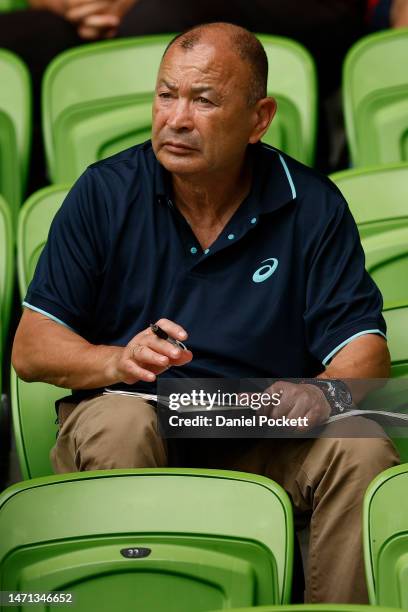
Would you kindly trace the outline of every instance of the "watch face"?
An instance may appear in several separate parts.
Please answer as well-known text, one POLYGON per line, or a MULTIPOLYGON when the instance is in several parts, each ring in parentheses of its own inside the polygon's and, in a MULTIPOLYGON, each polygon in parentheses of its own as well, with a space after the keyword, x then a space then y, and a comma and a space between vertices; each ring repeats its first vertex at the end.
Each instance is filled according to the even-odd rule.
POLYGON ((345 390, 340 390, 339 393, 339 401, 344 404, 351 405, 352 403, 352 397, 350 392, 345 390))

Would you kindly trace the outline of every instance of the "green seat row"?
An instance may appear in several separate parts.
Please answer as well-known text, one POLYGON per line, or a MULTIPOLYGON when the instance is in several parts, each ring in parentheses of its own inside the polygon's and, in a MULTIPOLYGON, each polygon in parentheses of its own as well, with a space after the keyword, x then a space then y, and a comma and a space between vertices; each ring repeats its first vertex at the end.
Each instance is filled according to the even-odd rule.
MULTIPOLYGON (((158 68, 164 51, 173 35, 158 35, 95 43, 64 52, 51 62, 44 77, 42 99, 44 135, 47 162, 52 183, 73 182, 89 164, 151 138, 151 110, 158 68)), ((288 39, 265 35, 259 35, 270 61, 268 83, 268 93, 277 97, 279 111, 265 140, 309 165, 313 165, 316 133, 316 70, 310 55, 301 45, 288 39)))
MULTIPOLYGON (((167 35, 99 43, 63 53, 50 64, 44 80, 43 95, 43 120, 48 164, 53 182, 69 182, 75 179, 86 165, 149 137, 150 133, 150 107, 155 85, 155 79, 161 56, 171 36, 167 35), (141 65, 145 68, 135 78, 135 67, 141 65), (99 78, 103 70, 104 78, 99 78)), ((408 78, 404 60, 408 53, 408 28, 378 33, 363 38, 351 48, 344 61, 343 92, 347 136, 353 165, 360 167, 408 160, 408 78)), ((313 165, 316 134, 316 73, 314 63, 308 52, 298 43, 284 38, 260 34, 259 38, 264 46, 269 60, 268 93, 278 99, 278 112, 264 140, 309 165, 313 165)))
MULTIPOLYGON (((189 612, 241 606, 287 603, 290 597, 293 557, 293 521, 291 503, 285 491, 270 479, 251 474, 214 470, 174 469, 169 468, 86 472, 35 479, 14 485, 0 495, 0 588, 5 591, 44 592, 65 591, 73 594, 75 612, 126 612, 131 609, 143 612, 189 612)), ((38 609, 49 610, 48 604, 42 604, 38 609)))
POLYGON ((406 66, 406 58, 408 54, 408 28, 400 28, 377 33, 364 37, 349 50, 343 65, 343 104, 345 116, 346 134, 353 166, 361 167, 408 160, 408 72, 406 66))
MULTIPOLYGON (((147 138, 150 134, 150 111, 157 70, 163 52, 171 36, 156 36, 98 43, 63 53, 50 64, 44 80, 43 95, 43 116, 47 158, 50 174, 54 182, 69 182, 75 179, 86 165, 147 138), (144 66, 136 75, 135 66, 144 66)), ((408 28, 379 33, 364 37, 350 49, 344 61, 343 94, 347 136, 353 165, 360 167, 408 160, 408 77, 404 60, 408 54, 408 28)), ((279 148, 308 165, 313 165, 316 139, 316 70, 311 56, 301 45, 289 39, 260 34, 259 38, 264 46, 269 60, 268 94, 277 97, 279 111, 265 137, 266 142, 279 148)))
POLYGON ((10 207, 13 224, 16 224, 18 211, 23 199, 28 172, 29 162, 29 155, 31 140, 31 85, 28 71, 24 63, 14 54, 0 48, 0 73, 1 77, 0 94, 0 193, 8 203, 10 207))
POLYGON ((8 331, 11 311, 13 293, 14 277, 14 267, 13 263, 14 257, 14 243, 11 211, 0 194, 0 363, 8 331))
MULTIPOLYGON (((55 183, 73 182, 89 164, 151 138, 151 109, 158 67, 163 53, 173 35, 161 35, 100 42, 69 50, 59 55, 50 63, 44 77, 42 99, 43 127, 47 164, 51 181, 55 183)), ((265 139, 267 143, 277 146, 307 164, 313 165, 316 136, 316 70, 311 56, 300 44, 285 38, 259 35, 270 60, 268 91, 278 99, 279 113, 265 139)), ((0 49, 0 76, 6 86, 0 88, 0 192, 10 205, 14 223, 24 195, 28 171, 31 134, 31 87, 27 68, 16 55, 0 49)))
POLYGON ((366 492, 363 511, 364 547, 364 553, 368 590, 371 603, 398 608, 408 609, 408 464, 388 469, 374 479, 366 492))
MULTIPOLYGON (((64 52, 50 63, 44 80, 43 95, 43 120, 47 162, 53 182, 72 182, 86 165, 147 138, 150 134, 150 109, 158 65, 171 34, 122 40, 101 42, 64 52)), ((408 29, 378 33, 363 38, 349 50, 344 64, 343 93, 347 136, 353 164, 359 166, 408 160, 407 120, 408 114, 408 79, 403 60, 408 54, 408 29)), ((258 35, 270 59, 268 93, 278 98, 279 111, 265 140, 307 164, 313 164, 316 133, 316 70, 310 54, 299 44, 289 39, 267 35, 258 35)), ((31 129, 30 119, 31 95, 28 71, 15 55, 0 49, 0 72, 8 87, 0 87, 0 149, 8 154, 0 156, 3 165, 7 164, 8 172, 0 166, 0 191, 13 206, 19 205, 26 180, 31 129)), ((0 0, 0 8, 6 9, 13 0, 0 0)))
MULTIPOLYGON (((163 52, 172 36, 171 34, 101 42, 66 51, 52 61, 45 74, 42 97, 43 125, 47 164, 52 183, 73 182, 87 165, 149 138, 151 127, 151 107, 157 71, 163 52)), ((408 54, 408 29, 376 34, 363 38, 348 53, 344 66, 343 90, 347 137, 354 166, 359 166, 408 160, 408 78, 403 59, 408 54)), ((310 54, 299 44, 289 39, 263 34, 259 36, 269 58, 268 94, 277 97, 279 110, 264 140, 309 165, 313 165, 316 139, 316 100, 317 82, 315 66, 310 54)), ((21 60, 10 52, 0 49, 0 75, 7 87, 0 87, 0 191, 11 207, 14 223, 24 194, 28 170, 31 133, 31 87, 27 69, 21 60)), ((12 0, 0 0, 0 11, 12 0)))
POLYGON ((339 188, 348 202, 358 227, 366 257, 366 268, 381 290, 386 308, 396 303, 408 303, 408 238, 408 163, 395 164, 368 168, 347 170, 333 174, 331 178, 339 188))

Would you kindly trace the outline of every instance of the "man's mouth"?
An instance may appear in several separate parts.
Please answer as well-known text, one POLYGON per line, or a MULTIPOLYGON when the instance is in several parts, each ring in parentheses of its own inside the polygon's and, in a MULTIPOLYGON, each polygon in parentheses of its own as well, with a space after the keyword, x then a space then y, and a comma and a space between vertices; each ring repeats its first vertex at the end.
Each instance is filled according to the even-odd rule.
POLYGON ((175 141, 165 141, 162 145, 172 152, 177 152, 181 153, 186 152, 190 152, 195 150, 193 147, 189 146, 184 143, 175 141))

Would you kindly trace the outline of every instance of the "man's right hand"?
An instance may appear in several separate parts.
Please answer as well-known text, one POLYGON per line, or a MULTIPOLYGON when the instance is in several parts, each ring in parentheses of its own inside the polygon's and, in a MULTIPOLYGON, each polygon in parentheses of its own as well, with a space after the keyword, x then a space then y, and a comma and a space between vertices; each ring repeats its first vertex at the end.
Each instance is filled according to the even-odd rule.
MULTIPOLYGON (((71 389, 91 389, 100 388, 123 382, 131 384, 141 380, 149 382, 154 381, 156 376, 169 367, 183 365, 192 359, 192 351, 178 349, 166 340, 159 339, 149 328, 138 333, 125 347, 109 345, 93 345, 71 329, 54 321, 44 314, 25 308, 15 336, 12 355, 12 363, 19 377, 28 382, 40 381, 71 389)), ((187 339, 187 333, 182 327, 166 319, 159 319, 158 324, 172 337, 182 341, 187 339)))
MULTIPOLYGON (((176 347, 166 340, 158 338, 149 327, 136 335, 121 352, 114 355, 108 368, 112 368, 111 377, 127 384, 133 384, 140 380, 148 382, 153 382, 158 374, 173 366, 181 366, 191 361, 193 356, 191 350, 185 350, 176 347)), ((184 342, 188 336, 187 332, 179 325, 168 319, 160 319, 157 323, 167 334, 173 338, 184 342)))

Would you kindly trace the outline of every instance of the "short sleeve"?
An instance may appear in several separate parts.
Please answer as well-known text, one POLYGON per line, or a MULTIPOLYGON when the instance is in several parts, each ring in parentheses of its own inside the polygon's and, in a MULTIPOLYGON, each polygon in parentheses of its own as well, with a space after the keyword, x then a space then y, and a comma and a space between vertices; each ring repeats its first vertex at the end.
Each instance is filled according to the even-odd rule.
POLYGON ((104 266, 105 253, 107 253, 106 213, 94 170, 88 169, 78 180, 67 196, 52 222, 47 241, 38 262, 34 276, 29 286, 23 305, 46 315, 86 337, 92 324, 92 319, 99 283, 104 266))
POLYGON ((358 336, 368 333, 380 334, 385 337, 386 326, 382 313, 383 303, 381 293, 365 269, 365 258, 356 225, 347 204, 340 195, 332 195, 333 207, 321 229, 317 246, 309 264, 306 295, 306 309, 304 315, 308 348, 311 354, 326 365, 339 350, 358 336))

